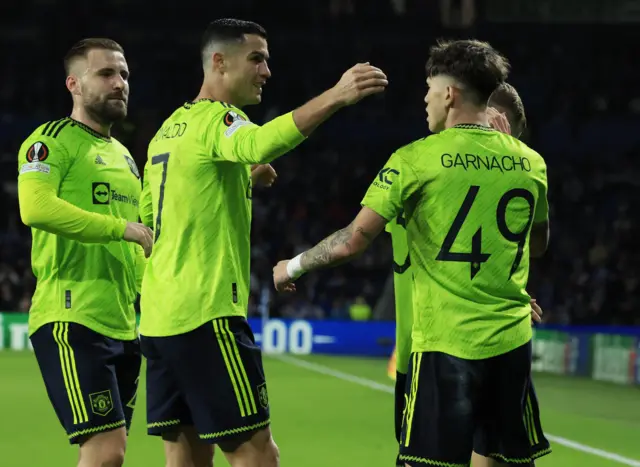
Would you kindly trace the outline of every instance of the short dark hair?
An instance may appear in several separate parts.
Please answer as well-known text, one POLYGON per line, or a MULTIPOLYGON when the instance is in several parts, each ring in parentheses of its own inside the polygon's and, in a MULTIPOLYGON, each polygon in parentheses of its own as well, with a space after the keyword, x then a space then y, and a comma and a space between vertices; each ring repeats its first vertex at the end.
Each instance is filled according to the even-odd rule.
POLYGON ((510 65, 507 59, 492 47, 489 43, 476 40, 458 40, 454 41, 440 40, 430 50, 430 56, 426 65, 427 77, 435 77, 439 75, 446 75, 450 76, 469 88, 470 94, 477 105, 485 104, 493 91, 507 79, 510 69, 510 65))
POLYGON ((124 54, 124 50, 121 45, 112 39, 104 38, 87 38, 81 40, 74 44, 64 57, 64 65, 66 73, 69 74, 71 65, 74 60, 81 57, 86 58, 88 52, 95 49, 110 50, 119 52, 124 54))
POLYGON ((524 106, 522 101, 516 89, 511 85, 507 83, 501 83, 491 95, 488 101, 488 105, 494 107, 499 107, 505 110, 511 127, 512 136, 519 138, 526 127, 527 123, 524 106))
POLYGON ((203 34, 201 44, 201 52, 204 62, 206 50, 212 42, 227 42, 225 43, 236 42, 241 43, 244 39, 244 34, 250 34, 257 35, 267 40, 267 32, 262 26, 254 22, 244 20, 229 18, 223 18, 211 22, 203 34))

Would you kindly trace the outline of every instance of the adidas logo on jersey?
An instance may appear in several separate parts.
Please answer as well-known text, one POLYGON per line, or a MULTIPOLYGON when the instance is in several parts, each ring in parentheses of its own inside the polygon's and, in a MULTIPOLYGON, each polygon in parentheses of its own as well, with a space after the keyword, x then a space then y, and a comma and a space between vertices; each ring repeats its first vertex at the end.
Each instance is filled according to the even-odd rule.
POLYGON ((95 160, 95 164, 102 165, 106 165, 106 164, 103 159, 102 159, 100 155, 97 155, 95 160))

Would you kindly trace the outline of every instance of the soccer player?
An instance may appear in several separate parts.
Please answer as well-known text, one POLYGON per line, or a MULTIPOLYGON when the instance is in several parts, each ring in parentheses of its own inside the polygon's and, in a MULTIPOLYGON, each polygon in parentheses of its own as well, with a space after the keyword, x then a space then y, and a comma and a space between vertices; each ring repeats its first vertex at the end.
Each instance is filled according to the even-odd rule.
POLYGON ((153 222, 155 241, 153 254, 146 269, 141 294, 141 320, 142 350, 147 360, 148 434, 163 436, 167 466, 211 466, 212 445, 217 444, 233 466, 276 466, 279 454, 270 431, 268 394, 260 351, 246 320, 249 289, 250 237, 252 184, 250 178, 251 164, 265 165, 296 147, 320 124, 341 108, 385 89, 387 81, 383 72, 368 64, 358 64, 346 72, 335 86, 300 107, 261 126, 251 123, 241 108, 261 102, 262 89, 271 74, 267 63, 269 56, 266 31, 255 23, 231 19, 213 21, 204 34, 201 50, 204 80, 198 97, 177 109, 164 123, 150 143, 145 170, 141 218, 153 222))
MULTIPOLYGON (((487 112, 489 124, 495 129, 519 139, 526 127, 526 117, 523 103, 516 89, 508 83, 502 83, 491 95, 488 102, 487 112)), ((534 453, 550 453, 550 445, 543 433, 537 397, 531 380, 525 399, 525 411, 526 421, 530 429, 530 441, 534 453)), ((474 452, 472 456, 472 467, 490 467, 492 463, 491 457, 486 457, 489 453, 486 446, 482 446, 482 437, 474 445, 474 452), (484 456, 478 452, 485 452, 484 456)), ((531 302, 532 310, 532 321, 541 322, 542 310, 533 298, 531 302)))
MULTIPOLYGON (((395 382, 395 400, 394 415, 396 440, 400 443, 401 424, 405 406, 404 392, 411 351, 411 327, 413 322, 411 289, 412 285, 412 271, 406 232, 406 222, 403 213, 386 225, 385 230, 391 234, 393 252, 394 290, 396 321, 396 346, 390 359, 388 371, 389 375, 395 382)), ((511 85, 504 83, 493 92, 488 102, 487 115, 490 126, 506 134, 513 134, 518 139, 526 126, 526 119, 522 102, 517 92, 511 85)), ((538 436, 536 438, 540 448, 547 442, 542 433, 536 396, 531 386, 531 410, 538 436)), ((535 300, 531 300, 531 308, 532 322, 541 322, 542 311, 535 300)), ((474 452, 471 463, 475 467, 491 465, 489 459, 474 452)), ((397 466, 405 465, 398 457, 397 466)))
POLYGON ((90 38, 76 43, 65 56, 66 85, 73 99, 72 116, 41 125, 24 142, 19 151, 18 189, 21 218, 32 230, 32 266, 37 282, 29 317, 29 334, 51 403, 72 444, 80 444, 78 466, 120 466, 123 462, 127 433, 134 408, 141 357, 137 338, 134 305, 145 261, 152 248, 152 232, 137 222, 141 183, 136 164, 125 147, 109 134, 112 124, 126 117, 129 92, 129 72, 122 47, 113 40, 90 38))
POLYGON ((344 262, 361 254, 384 227, 404 210, 413 275, 413 308, 412 349, 405 392, 407 403, 402 426, 400 458, 409 467, 427 464, 467 465, 475 445, 495 462, 531 465, 534 459, 548 452, 532 450, 532 428, 525 398, 530 384, 531 341, 530 298, 525 290, 530 258, 544 254, 549 236, 546 167, 542 157, 517 139, 489 128, 486 107, 490 94, 508 77, 508 61, 486 43, 473 40, 439 42, 433 47, 426 67, 429 90, 425 98, 429 127, 434 134, 397 150, 376 177, 363 200, 363 208, 352 223, 290 261, 280 261, 274 268, 274 283, 278 291, 295 291, 294 281, 305 272, 344 262))

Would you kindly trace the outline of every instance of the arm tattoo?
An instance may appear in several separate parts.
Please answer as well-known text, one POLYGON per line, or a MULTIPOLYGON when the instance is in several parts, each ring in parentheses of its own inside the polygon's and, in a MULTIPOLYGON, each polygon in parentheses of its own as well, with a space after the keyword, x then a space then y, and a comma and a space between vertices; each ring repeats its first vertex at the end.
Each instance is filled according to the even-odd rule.
POLYGON ((349 226, 337 231, 320 242, 314 247, 305 252, 302 256, 301 261, 302 268, 308 271, 322 267, 335 266, 348 261, 361 252, 356 251, 350 242, 355 234, 362 235, 366 240, 368 245, 373 239, 371 235, 360 227, 354 228, 351 223, 349 226))

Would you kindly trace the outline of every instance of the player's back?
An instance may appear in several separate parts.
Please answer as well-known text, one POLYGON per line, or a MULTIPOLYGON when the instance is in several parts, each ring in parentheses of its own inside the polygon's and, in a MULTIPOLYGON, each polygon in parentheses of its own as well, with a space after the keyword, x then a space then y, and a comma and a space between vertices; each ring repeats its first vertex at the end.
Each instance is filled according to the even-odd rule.
POLYGON ((154 250, 146 269, 141 293, 141 334, 148 336, 161 336, 185 333, 216 317, 231 316, 246 316, 248 297, 251 202, 250 166, 242 164, 215 159, 213 121, 221 118, 230 120, 223 123, 233 132, 233 119, 248 119, 241 111, 222 103, 209 100, 201 100, 194 103, 187 103, 175 111, 164 123, 149 145, 147 164, 145 168, 145 190, 150 189, 153 209, 154 250))
POLYGON ((421 195, 409 199, 406 208, 408 212, 408 236, 415 277, 414 304, 419 309, 415 311, 414 349, 443 351, 465 358, 486 358, 504 353, 525 343, 531 338, 529 297, 525 290, 529 271, 529 232, 538 208, 546 220, 546 167, 542 158, 523 143, 507 135, 480 126, 461 125, 415 143, 405 149, 405 156, 423 185, 421 195))
MULTIPOLYGON (((32 268, 37 279, 37 284, 30 311, 30 333, 34 332, 44 324, 55 321, 67 321, 79 323, 109 337, 126 340, 135 338, 135 314, 133 305, 137 296, 136 281, 137 245, 125 242, 85 243, 36 228, 32 228, 32 268)), ((81 123, 68 118, 40 125, 24 142, 19 153, 19 184, 35 179, 52 187, 59 198, 85 211, 112 216, 134 222, 138 220, 138 203, 141 187, 137 168, 127 149, 115 139, 102 136, 81 123)))

